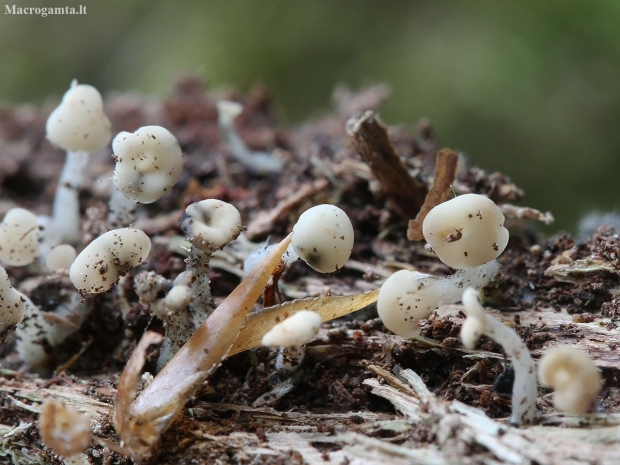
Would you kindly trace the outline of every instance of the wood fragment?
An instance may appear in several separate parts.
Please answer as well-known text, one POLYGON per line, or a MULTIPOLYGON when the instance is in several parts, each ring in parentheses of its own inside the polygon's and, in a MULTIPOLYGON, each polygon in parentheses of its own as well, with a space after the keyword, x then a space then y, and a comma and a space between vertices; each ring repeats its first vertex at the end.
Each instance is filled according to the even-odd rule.
POLYGON ((271 210, 259 212, 253 220, 248 224, 246 235, 250 240, 254 240, 258 238, 263 237, 272 231, 276 222, 288 213, 294 207, 315 194, 327 188, 329 182, 325 179, 318 179, 312 183, 308 183, 303 185, 292 195, 282 200, 271 210))
POLYGON ((350 118, 346 123, 347 133, 351 138, 353 145, 362 158, 370 167, 380 184, 383 191, 387 198, 405 219, 410 219, 416 216, 424 202, 427 192, 427 188, 410 176, 406 168, 400 160, 394 148, 389 139, 386 128, 376 119, 374 112, 369 110, 362 115, 350 118))
POLYGON ((511 204, 502 204, 500 207, 506 218, 521 220, 534 220, 542 222, 547 226, 552 224, 555 220, 553 216, 550 212, 542 212, 533 208, 516 206, 511 204))
POLYGON ((438 152, 436 159, 435 175, 433 183, 428 193, 420 210, 415 218, 409 220, 407 235, 408 240, 412 241, 416 241, 424 239, 422 232, 422 225, 425 218, 428 213, 433 208, 446 200, 450 191, 450 187, 454 182, 457 167, 458 155, 450 149, 446 148, 438 152))

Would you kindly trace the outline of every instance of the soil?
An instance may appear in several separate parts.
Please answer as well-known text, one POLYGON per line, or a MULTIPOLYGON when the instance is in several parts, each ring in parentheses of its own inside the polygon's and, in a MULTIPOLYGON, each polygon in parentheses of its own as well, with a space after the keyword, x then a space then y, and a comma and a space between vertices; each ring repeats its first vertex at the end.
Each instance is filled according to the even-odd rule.
MULTIPOLYGON (((276 242, 290 232, 298 216, 311 205, 335 203, 351 217, 355 231, 355 244, 350 261, 338 272, 323 276, 298 261, 280 277, 280 298, 287 300, 316 296, 355 294, 377 289, 388 275, 399 269, 413 269, 438 275, 452 272, 419 242, 407 241, 408 218, 390 193, 389 177, 372 175, 379 168, 368 165, 346 132, 347 119, 364 111, 376 109, 388 94, 381 85, 354 92, 336 92, 334 112, 295 128, 281 127, 268 89, 257 87, 249 94, 212 92, 197 78, 187 77, 178 81, 174 95, 162 101, 133 94, 115 95, 105 101, 114 134, 153 124, 165 126, 177 137, 185 155, 185 167, 179 182, 160 201, 140 207, 136 224, 150 236, 154 247, 147 262, 130 272, 122 287, 94 299, 94 309, 82 328, 51 354, 49 374, 24 371, 10 338, 1 348, 0 408, 0 463, 63 463, 41 440, 36 424, 42 399, 50 395, 74 404, 93 415, 96 436, 118 443, 110 418, 120 372, 146 329, 163 332, 163 326, 136 297, 131 280, 141 270, 152 270, 169 279, 185 270, 184 251, 177 246, 182 210, 191 203, 211 197, 232 203, 241 211, 246 238, 255 243, 276 242), (216 102, 223 98, 242 102, 245 110, 236 120, 237 131, 250 149, 275 153, 287 163, 283 172, 259 177, 234 160, 219 136, 216 102)), ((390 334, 378 318, 374 306, 324 324, 299 370, 291 378, 274 371, 275 351, 263 347, 229 357, 189 401, 154 452, 150 463, 171 464, 228 463, 616 463, 620 455, 618 440, 580 439, 588 444, 597 443, 597 452, 565 450, 538 450, 535 436, 508 426, 513 372, 498 343, 483 338, 474 352, 463 348, 458 337, 464 314, 458 305, 447 305, 423 322, 421 336, 410 341, 390 334), (504 450, 478 439, 466 438, 454 428, 448 435, 424 414, 445 408, 445 419, 455 414, 455 401, 477 408, 501 427, 496 438, 504 450), (420 407, 423 394, 397 374, 408 369, 418 374, 435 397, 420 407), (518 437, 533 443, 531 455, 515 446, 506 454, 507 440, 518 437), (420 418, 403 406, 416 404, 420 418), (397 391, 409 400, 396 402, 397 391)), ((603 389, 591 414, 581 419, 555 413, 548 389, 539 388, 540 427, 577 431, 599 431, 620 426, 620 239, 617 232, 604 225, 583 242, 563 233, 547 239, 538 233, 533 220, 506 220, 512 236, 501 258, 501 279, 486 291, 485 306, 519 333, 536 359, 555 344, 573 344, 587 351, 603 373, 603 389)), ((0 109, 0 215, 17 205, 39 214, 49 214, 64 155, 45 140, 45 121, 50 111, 25 107, 0 109)), ((423 199, 431 183, 439 144, 429 123, 424 121, 414 135, 398 127, 389 127, 389 139, 423 199)), ((113 164, 109 147, 92 156, 82 196, 84 245, 104 231, 113 164)), ((503 174, 486 172, 461 158, 453 187, 456 194, 472 192, 486 195, 501 205, 519 201, 524 193, 503 174)), ((53 311, 57 297, 72 287, 66 278, 34 266, 6 268, 14 285, 44 309, 53 311)), ((211 264, 210 277, 214 301, 218 303, 239 284, 246 248, 226 247, 211 264)), ((86 453, 92 463, 133 463, 130 459, 95 441, 86 453)), ((150 353, 144 370, 155 372, 156 349, 150 353)))

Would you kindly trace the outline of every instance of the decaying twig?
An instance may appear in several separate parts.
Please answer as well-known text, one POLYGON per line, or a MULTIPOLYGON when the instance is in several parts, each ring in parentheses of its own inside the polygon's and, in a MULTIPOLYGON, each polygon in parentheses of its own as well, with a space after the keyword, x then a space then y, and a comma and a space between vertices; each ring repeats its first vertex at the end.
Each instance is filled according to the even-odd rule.
POLYGON ((354 146, 365 162, 369 165, 380 184, 385 195, 404 218, 409 219, 415 217, 423 204, 427 191, 426 187, 411 177, 399 158, 389 139, 386 128, 378 122, 373 111, 366 111, 362 116, 349 118, 346 125, 348 134, 351 138, 354 146))
POLYGON ((446 200, 451 186, 454 182, 457 166, 458 158, 457 154, 450 149, 446 148, 437 153, 435 173, 433 184, 428 193, 420 210, 415 219, 409 220, 407 235, 408 240, 415 241, 423 239, 422 228, 423 221, 430 210, 446 200))
POLYGON ((531 219, 543 222, 547 226, 552 224, 554 221, 553 215, 549 212, 542 212, 533 208, 527 207, 522 207, 509 204, 502 204, 500 207, 505 217, 520 220, 527 220, 531 219))
POLYGON ((272 231, 275 223, 283 216, 287 214, 289 210, 313 195, 325 189, 329 184, 326 179, 319 179, 311 183, 302 185, 294 194, 282 200, 272 209, 268 211, 260 211, 257 215, 248 225, 246 235, 251 240, 261 237, 272 231))

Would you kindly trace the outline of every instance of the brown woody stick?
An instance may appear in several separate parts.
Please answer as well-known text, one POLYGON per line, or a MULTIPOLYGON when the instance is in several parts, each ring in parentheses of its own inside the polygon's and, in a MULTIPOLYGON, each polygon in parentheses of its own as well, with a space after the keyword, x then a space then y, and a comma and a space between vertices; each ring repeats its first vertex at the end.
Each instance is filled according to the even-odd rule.
POLYGON ((423 204, 427 191, 426 187, 412 178, 398 156, 388 137, 386 128, 376 120, 374 112, 368 110, 360 117, 352 117, 347 122, 347 133, 352 139, 354 147, 369 166, 380 184, 385 195, 402 216, 406 219, 414 218, 423 204))
POLYGON ((420 210, 415 219, 409 221, 407 236, 408 240, 422 240, 424 237, 422 233, 422 225, 425 218, 429 211, 436 206, 445 201, 449 193, 450 186, 453 184, 455 178, 458 158, 457 154, 450 149, 446 148, 438 152, 436 159, 435 177, 431 188, 428 193, 420 210))

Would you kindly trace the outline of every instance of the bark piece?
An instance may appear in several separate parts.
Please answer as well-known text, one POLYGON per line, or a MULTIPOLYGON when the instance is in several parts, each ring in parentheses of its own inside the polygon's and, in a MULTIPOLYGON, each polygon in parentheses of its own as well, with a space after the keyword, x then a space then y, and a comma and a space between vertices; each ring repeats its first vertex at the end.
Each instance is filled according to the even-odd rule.
POLYGON ((369 110, 360 116, 353 117, 346 122, 347 132, 350 137, 355 148, 365 162, 369 165, 380 184, 385 195, 401 215, 406 219, 414 218, 423 204, 428 189, 411 177, 406 168, 400 160, 388 136, 387 130, 376 118, 374 112, 369 110))

